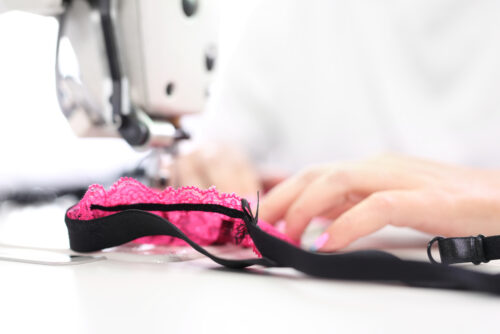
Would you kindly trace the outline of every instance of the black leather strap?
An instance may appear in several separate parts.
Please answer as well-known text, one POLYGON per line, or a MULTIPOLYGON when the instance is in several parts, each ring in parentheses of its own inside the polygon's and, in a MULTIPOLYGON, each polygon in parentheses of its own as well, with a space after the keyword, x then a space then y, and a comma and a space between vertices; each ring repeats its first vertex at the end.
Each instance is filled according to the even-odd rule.
POLYGON ((68 229, 71 249, 81 252, 95 251, 122 244, 143 236, 154 235, 168 235, 182 239, 195 249, 221 265, 233 268, 244 268, 255 264, 270 267, 290 267, 312 276, 334 279, 404 283, 413 286, 479 291, 500 294, 500 275, 494 275, 468 270, 461 268, 423 262, 402 260, 389 253, 375 250, 327 254, 306 251, 269 234, 259 228, 247 202, 242 200, 242 211, 211 204, 176 204, 172 205, 156 204, 138 204, 115 207, 92 207, 95 209, 118 212, 105 217, 92 220, 72 220, 66 214, 66 222, 68 229), (262 258, 238 260, 223 259, 212 254, 191 240, 172 223, 145 210, 162 211, 170 211, 187 210, 215 212, 224 214, 230 217, 242 219, 256 247, 262 255, 262 258))
POLYGON ((431 262, 436 262, 432 256, 431 249, 434 243, 437 242, 441 261, 444 264, 468 263, 470 262, 476 264, 485 263, 491 260, 500 259, 500 236, 494 236, 484 237, 482 234, 477 236, 445 238, 438 236, 429 242, 428 249, 428 255, 431 262))

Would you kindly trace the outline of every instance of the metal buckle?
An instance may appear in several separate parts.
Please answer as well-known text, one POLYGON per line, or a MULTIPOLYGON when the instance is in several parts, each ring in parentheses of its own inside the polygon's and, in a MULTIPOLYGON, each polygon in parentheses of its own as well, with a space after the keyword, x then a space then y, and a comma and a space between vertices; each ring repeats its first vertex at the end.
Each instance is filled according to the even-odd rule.
POLYGON ((435 242, 440 240, 444 239, 444 238, 440 236, 436 236, 438 237, 435 237, 428 243, 427 248, 427 254, 430 262, 434 264, 443 264, 439 262, 438 262, 433 258, 431 250, 432 247, 435 242))

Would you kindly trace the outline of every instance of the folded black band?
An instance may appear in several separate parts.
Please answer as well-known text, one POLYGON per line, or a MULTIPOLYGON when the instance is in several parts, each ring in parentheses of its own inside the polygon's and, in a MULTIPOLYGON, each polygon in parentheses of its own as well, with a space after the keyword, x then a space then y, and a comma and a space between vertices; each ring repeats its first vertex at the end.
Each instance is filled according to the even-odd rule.
POLYGON ((221 265, 232 268, 242 268, 257 264, 267 266, 276 265, 264 257, 260 258, 237 260, 223 259, 212 254, 186 236, 182 231, 169 221, 145 210, 164 211, 205 211, 221 213, 233 218, 243 218, 244 212, 224 207, 219 205, 215 206, 211 204, 174 204, 170 205, 154 204, 133 204, 129 210, 126 206, 114 207, 106 207, 94 206, 95 209, 107 211, 121 211, 105 217, 89 220, 78 220, 70 219, 67 214, 65 219, 68 231, 71 250, 79 252, 91 252, 117 246, 145 236, 164 235, 175 237, 185 241, 196 250, 210 258, 215 262, 221 265))
POLYGON ((402 260, 389 253, 375 250, 328 254, 311 252, 302 249, 269 234, 259 228, 247 202, 242 200, 242 211, 211 204, 137 204, 114 207, 95 206, 94 209, 120 212, 104 217, 91 220, 72 220, 66 214, 66 223, 68 230, 71 249, 80 252, 89 252, 119 245, 144 236, 159 235, 167 235, 182 239, 195 249, 219 264, 233 268, 242 268, 256 264, 271 267, 290 267, 312 276, 335 279, 367 281, 398 282, 413 286, 479 291, 500 294, 500 276, 432 263, 402 260), (256 247, 262 255, 262 258, 235 260, 223 259, 212 254, 190 239, 172 223, 161 217, 148 212, 149 211, 201 211, 221 213, 230 217, 242 219, 256 247))

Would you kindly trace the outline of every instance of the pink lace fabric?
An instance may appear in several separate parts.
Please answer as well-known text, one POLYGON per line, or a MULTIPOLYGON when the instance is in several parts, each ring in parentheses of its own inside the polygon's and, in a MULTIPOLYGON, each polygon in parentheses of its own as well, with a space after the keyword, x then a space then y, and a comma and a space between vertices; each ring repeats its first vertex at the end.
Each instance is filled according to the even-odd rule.
MULTIPOLYGON (((69 218, 80 220, 91 220, 113 214, 113 212, 91 209, 91 205, 111 206, 146 203, 171 204, 183 203, 204 204, 215 204, 242 211, 241 198, 234 194, 219 193, 214 187, 205 190, 194 187, 184 187, 176 189, 169 187, 162 191, 151 189, 132 178, 121 178, 107 190, 102 185, 91 185, 86 193, 79 203, 72 207, 67 214, 69 218)), ((238 230, 243 223, 240 219, 231 218, 218 213, 191 211, 176 211, 168 212, 154 211, 153 213, 166 219, 174 224, 192 240, 201 245, 208 245, 232 243, 236 244, 238 230)), ((185 241, 169 236, 150 236, 137 239, 133 242, 161 245, 186 245, 185 241)), ((295 242, 266 222, 259 220, 258 224, 261 229, 287 242, 293 243, 295 242)), ((249 235, 245 235, 239 244, 245 247, 253 247, 253 242, 249 235)))

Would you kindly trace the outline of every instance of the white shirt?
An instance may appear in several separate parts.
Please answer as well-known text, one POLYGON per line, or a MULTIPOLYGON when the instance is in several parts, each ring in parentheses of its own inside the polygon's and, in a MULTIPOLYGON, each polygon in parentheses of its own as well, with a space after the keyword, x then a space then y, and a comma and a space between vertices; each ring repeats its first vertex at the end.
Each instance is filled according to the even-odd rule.
POLYGON ((246 9, 239 3, 226 11, 234 11, 222 21, 221 57, 218 76, 204 120, 205 137, 229 140, 246 148, 257 162, 293 171, 312 163, 361 158, 387 151, 396 152, 460 164, 494 167, 500 166, 500 1, 413 0, 409 1, 299 1, 282 0, 258 2, 246 9), (240 29, 235 29, 235 22, 239 23, 240 29))

